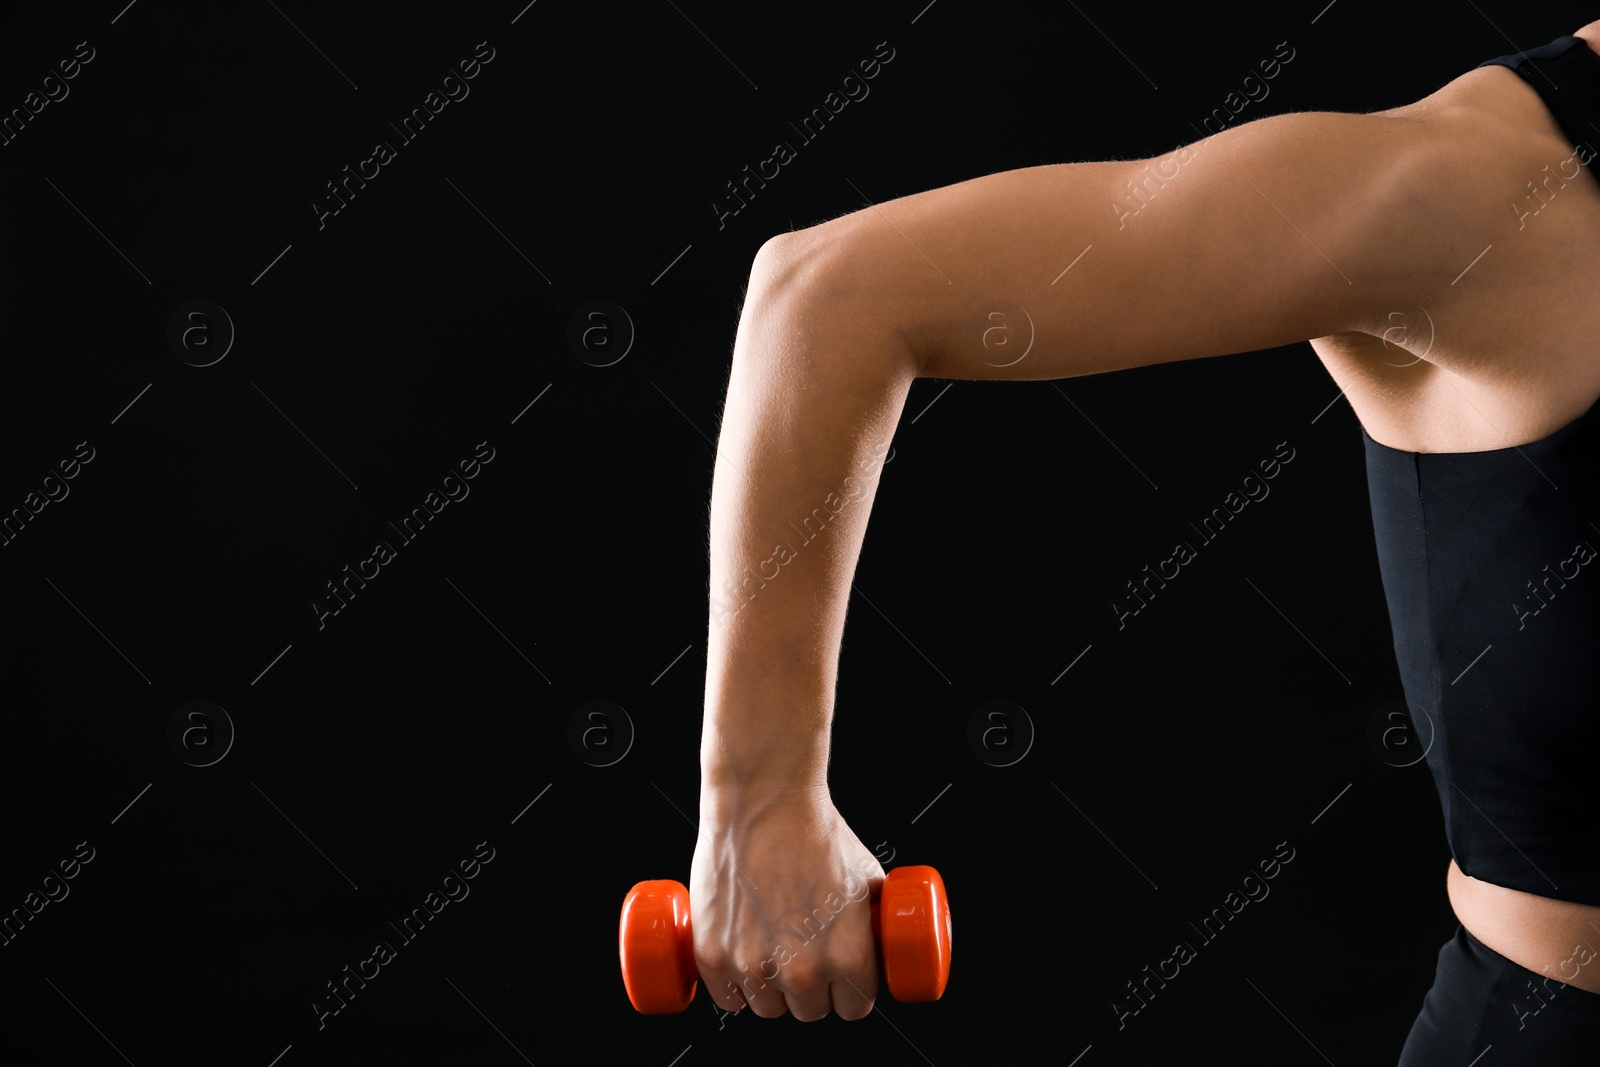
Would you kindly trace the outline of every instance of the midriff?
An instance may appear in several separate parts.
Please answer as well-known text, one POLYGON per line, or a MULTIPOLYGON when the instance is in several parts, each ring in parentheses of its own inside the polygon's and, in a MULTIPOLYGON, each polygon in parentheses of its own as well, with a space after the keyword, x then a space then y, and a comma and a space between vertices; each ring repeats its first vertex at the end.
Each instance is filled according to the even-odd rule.
POLYGON ((1453 911, 1463 927, 1485 945, 1528 970, 1600 996, 1600 907, 1553 899, 1489 883, 1467 876, 1452 859, 1447 872, 1447 892, 1453 911))

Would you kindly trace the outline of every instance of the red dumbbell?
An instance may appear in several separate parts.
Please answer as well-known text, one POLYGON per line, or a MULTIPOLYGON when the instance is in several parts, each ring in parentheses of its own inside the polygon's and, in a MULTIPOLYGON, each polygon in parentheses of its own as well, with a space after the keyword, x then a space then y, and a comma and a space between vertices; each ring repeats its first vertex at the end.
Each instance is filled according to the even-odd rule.
MULTIPOLYGON (((951 957, 951 918, 944 885, 940 874, 929 865, 894 868, 885 875, 878 901, 872 903, 872 930, 883 978, 895 1001, 920 1002, 940 999, 947 983, 951 957)), ((689 895, 683 884, 669 879, 636 883, 623 902, 619 927, 619 953, 624 984, 631 1003, 642 1014, 669 1014, 684 1011, 692 1000, 700 977, 694 956, 689 895)))

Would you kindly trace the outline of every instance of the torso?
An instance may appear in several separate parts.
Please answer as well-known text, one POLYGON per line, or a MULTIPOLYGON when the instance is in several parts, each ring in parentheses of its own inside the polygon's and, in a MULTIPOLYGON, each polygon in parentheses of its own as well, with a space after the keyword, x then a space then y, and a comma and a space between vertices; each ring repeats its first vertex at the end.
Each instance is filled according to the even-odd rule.
MULTIPOLYGON (((1523 162, 1507 180, 1506 233, 1431 305, 1396 309, 1370 333, 1344 333, 1312 340, 1314 349, 1374 440, 1393 448, 1418 452, 1475 452, 1522 444, 1543 438, 1581 415, 1600 397, 1600 223, 1600 184, 1587 168, 1563 183, 1561 165, 1573 155, 1571 146, 1537 94, 1507 67, 1470 70, 1424 100, 1382 114, 1454 127, 1462 139, 1501 138, 1510 158, 1548 162, 1549 172, 1523 162), (1547 200, 1536 198, 1524 183, 1548 179, 1547 200)), ((1553 900, 1469 878, 1451 861, 1446 892, 1461 924, 1485 944, 1523 967, 1600 995, 1600 907, 1553 900), (1578 966, 1573 948, 1588 945, 1593 962, 1578 966)), ((1600 53, 1600 22, 1577 33, 1600 53)))

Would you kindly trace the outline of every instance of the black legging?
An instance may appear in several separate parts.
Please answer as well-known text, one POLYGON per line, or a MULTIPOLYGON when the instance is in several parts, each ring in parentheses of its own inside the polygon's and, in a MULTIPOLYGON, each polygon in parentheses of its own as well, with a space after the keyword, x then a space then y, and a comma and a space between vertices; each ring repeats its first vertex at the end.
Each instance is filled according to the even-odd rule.
MULTIPOLYGON (((1593 1067, 1600 1062, 1600 995, 1542 976, 1497 953, 1458 925, 1455 936, 1440 949, 1435 979, 1401 1053, 1398 1067, 1593 1067)), ((1600 974, 1599 955, 1582 966, 1600 974)), ((1599 935, 1587 943, 1600 948, 1599 935)))

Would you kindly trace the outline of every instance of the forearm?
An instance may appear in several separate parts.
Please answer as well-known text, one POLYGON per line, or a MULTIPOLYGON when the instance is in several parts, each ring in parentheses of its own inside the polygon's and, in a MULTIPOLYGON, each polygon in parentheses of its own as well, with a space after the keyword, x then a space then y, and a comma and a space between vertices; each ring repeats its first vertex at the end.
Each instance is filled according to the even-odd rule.
POLYGON ((850 588, 885 456, 915 374, 900 337, 828 290, 817 259, 802 238, 767 247, 757 259, 738 329, 714 472, 709 526, 710 613, 704 731, 701 752, 704 795, 759 789, 786 793, 825 790, 827 753, 838 661, 850 588))

